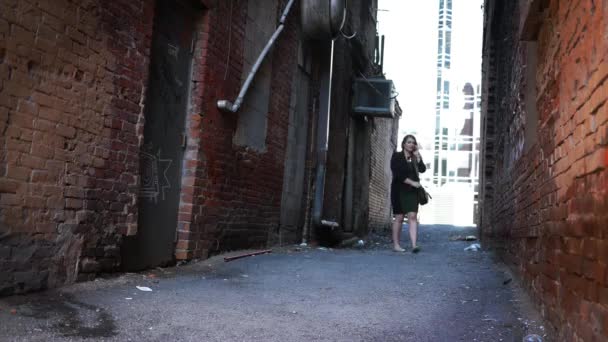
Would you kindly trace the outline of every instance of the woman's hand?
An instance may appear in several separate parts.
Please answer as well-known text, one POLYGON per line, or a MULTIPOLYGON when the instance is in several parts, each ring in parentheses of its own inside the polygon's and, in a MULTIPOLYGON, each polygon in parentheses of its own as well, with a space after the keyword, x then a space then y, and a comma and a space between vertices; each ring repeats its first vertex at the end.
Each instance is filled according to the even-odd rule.
POLYGON ((420 154, 418 150, 415 150, 413 153, 414 156, 419 163, 422 159, 420 154))
POLYGON ((420 188, 421 186, 421 184, 419 182, 413 181, 408 178, 405 179, 404 183, 409 185, 415 188, 420 188))

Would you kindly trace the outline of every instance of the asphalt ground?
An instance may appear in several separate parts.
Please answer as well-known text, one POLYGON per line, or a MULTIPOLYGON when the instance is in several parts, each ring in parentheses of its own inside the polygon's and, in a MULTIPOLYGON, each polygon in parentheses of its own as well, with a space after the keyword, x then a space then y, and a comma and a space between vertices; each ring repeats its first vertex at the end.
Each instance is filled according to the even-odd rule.
MULTIPOLYGON (((418 254, 392 252, 388 237, 375 235, 366 241, 363 248, 330 249, 292 246, 273 249, 273 253, 224 262, 224 255, 176 267, 150 270, 145 272, 121 274, 34 294, 0 298, 0 341, 521 341, 526 334, 536 333, 550 340, 538 314, 509 271, 494 259, 490 250, 464 251, 473 241, 451 241, 450 237, 474 235, 475 229, 446 226, 421 226, 420 241, 422 251, 418 254), (141 291, 137 286, 149 287, 152 291, 141 291)), ((403 230, 403 246, 407 246, 407 230, 403 230)))

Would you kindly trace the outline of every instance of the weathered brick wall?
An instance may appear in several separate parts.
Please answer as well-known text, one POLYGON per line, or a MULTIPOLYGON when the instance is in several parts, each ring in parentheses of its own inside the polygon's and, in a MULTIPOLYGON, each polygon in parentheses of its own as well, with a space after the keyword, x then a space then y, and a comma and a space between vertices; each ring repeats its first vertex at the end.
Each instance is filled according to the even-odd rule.
POLYGON ((45 1, 19 1, 5 0, 0 3, 0 168, 0 293, 12 293, 52 286, 75 280, 78 270, 85 273, 113 269, 119 262, 119 245, 122 234, 136 222, 136 193, 139 139, 142 120, 142 96, 147 70, 147 57, 152 29, 153 1, 45 1))
POLYGON ((608 339, 608 182, 608 53, 606 34, 608 24, 608 2, 584 1, 553 1, 485 1, 486 19, 484 50, 484 132, 483 197, 481 230, 485 241, 494 247, 518 272, 552 326, 557 329, 558 341, 598 341, 608 339), (533 102, 538 113, 536 137, 525 134, 533 110, 525 105, 528 84, 533 81, 538 95, 533 102), (520 37, 536 41, 538 63, 534 78, 530 79, 525 76, 532 64, 526 50, 527 42, 521 41, 520 37))
MULTIPOLYGON (((261 247, 266 245, 270 230, 278 228, 286 141, 288 126, 291 84, 296 63, 298 6, 294 6, 287 20, 285 28, 269 54, 272 73, 268 107, 265 149, 252 149, 247 146, 236 146, 233 139, 238 125, 239 113, 228 114, 220 112, 215 105, 218 99, 235 100, 248 70, 244 72, 245 29, 247 22, 247 2, 220 1, 210 10, 205 12, 201 40, 196 54, 202 63, 193 76, 197 84, 195 108, 201 115, 190 122, 190 136, 194 138, 188 148, 186 155, 182 202, 179 218, 176 257, 182 259, 205 257, 211 253, 240 248, 261 247)), ((271 16, 278 18, 283 11, 286 1, 278 1, 278 5, 271 16)), ((263 36, 255 38, 266 41, 268 37, 263 36)))
POLYGON ((392 175, 390 169, 390 159, 397 146, 398 118, 393 120, 391 119, 382 118, 380 119, 374 119, 371 141, 371 159, 370 166, 371 170, 369 208, 369 224, 370 230, 381 231, 389 229, 391 225, 390 185, 392 180, 392 175))
MULTIPOLYGON (((119 265, 122 236, 137 234, 137 204, 139 155, 144 123, 143 110, 154 15, 153 0, 135 2, 87 0, 76 3, 69 1, 7 1, 0 2, 0 102, 0 228, 0 294, 12 293, 59 285, 79 278, 86 279, 99 272, 114 270, 119 265)), ((175 255, 177 259, 201 258, 216 252, 238 248, 261 247, 267 243, 269 234, 278 228, 293 77, 297 61, 299 5, 293 7, 285 27, 262 68, 270 74, 270 89, 262 91, 269 99, 264 115, 266 132, 263 144, 256 133, 254 145, 235 137, 241 118, 238 113, 222 113, 215 107, 218 99, 234 100, 248 72, 245 54, 252 45, 245 32, 248 23, 257 26, 266 16, 249 13, 252 8, 271 12, 268 17, 279 17, 288 1, 277 1, 269 8, 250 6, 248 2, 202 0, 191 77, 191 102, 186 118, 187 144, 184 157, 175 255)), ((311 107, 318 106, 317 81, 313 78, 311 84, 311 107)), ((312 155, 307 155, 306 186, 310 183, 312 155)), ((266 41, 268 32, 262 31, 254 40, 266 41)), ((358 4, 364 9, 372 2, 358 4)), ((313 126, 315 109, 311 108, 313 126)))

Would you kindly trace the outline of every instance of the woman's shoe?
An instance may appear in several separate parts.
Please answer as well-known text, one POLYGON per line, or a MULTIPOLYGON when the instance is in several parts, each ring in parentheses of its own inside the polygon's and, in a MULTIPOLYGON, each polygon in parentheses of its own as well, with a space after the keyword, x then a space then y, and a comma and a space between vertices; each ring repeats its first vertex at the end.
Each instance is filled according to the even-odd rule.
POLYGON ((415 246, 412 250, 412 253, 416 254, 417 253, 420 251, 420 247, 419 246, 415 246))
POLYGON ((406 250, 400 247, 398 248, 393 247, 393 251, 396 252, 405 252, 406 250))

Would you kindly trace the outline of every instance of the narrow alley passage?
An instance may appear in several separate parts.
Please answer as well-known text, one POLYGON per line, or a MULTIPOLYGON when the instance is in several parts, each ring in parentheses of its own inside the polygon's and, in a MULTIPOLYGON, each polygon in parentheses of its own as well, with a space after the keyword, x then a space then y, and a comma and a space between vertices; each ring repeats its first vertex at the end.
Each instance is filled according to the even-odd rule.
POLYGON ((452 241, 454 236, 475 234, 475 230, 444 226, 422 226, 421 233, 422 252, 418 254, 391 252, 385 239, 379 236, 362 249, 329 249, 288 247, 269 254, 224 262, 222 256, 178 267, 126 274, 108 279, 100 279, 39 293, 0 299, 0 341, 69 341, 92 340, 117 341, 520 341, 528 333, 546 334, 537 315, 505 267, 495 263, 490 251, 463 251, 472 242, 452 241), (140 291, 136 286, 150 287, 151 292, 140 291))

